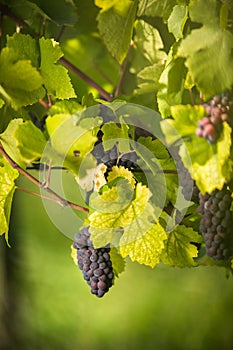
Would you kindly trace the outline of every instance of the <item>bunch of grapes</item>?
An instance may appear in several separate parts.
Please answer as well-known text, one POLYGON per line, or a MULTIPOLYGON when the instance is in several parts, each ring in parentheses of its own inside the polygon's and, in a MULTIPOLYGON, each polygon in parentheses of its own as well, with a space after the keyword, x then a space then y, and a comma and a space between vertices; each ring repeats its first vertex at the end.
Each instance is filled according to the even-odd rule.
POLYGON ((200 224, 200 231, 202 232, 206 246, 206 254, 216 260, 227 260, 233 253, 233 234, 232 230, 233 222, 233 217, 232 213, 230 209, 232 202, 231 193, 226 186, 221 190, 216 190, 209 194, 199 194, 200 200, 198 211, 201 216, 202 216, 200 224))
POLYGON ((75 239, 73 245, 74 248, 77 249, 77 257, 78 265, 82 273, 84 278, 91 289, 91 293, 96 295, 98 297, 102 297, 109 289, 112 285, 114 276, 112 265, 110 258, 110 247, 106 247, 95 249, 92 242, 90 238, 89 227, 84 227, 86 228, 81 229, 79 233, 75 235, 75 239))
POLYGON ((222 130, 222 126, 223 122, 231 123, 233 115, 233 91, 228 91, 228 92, 218 95, 214 97, 208 102, 203 105, 207 113, 207 116, 203 118, 199 121, 196 132, 196 136, 205 138, 211 143, 215 143, 217 140, 222 130))
POLYGON ((107 167, 109 172, 114 165, 123 166, 131 170, 136 168, 138 167, 137 163, 138 157, 135 151, 131 151, 123 154, 118 151, 118 148, 116 143, 110 150, 105 151, 102 142, 103 133, 100 129, 97 135, 98 139, 96 143, 94 148, 91 153, 96 158, 97 162, 97 164, 104 163, 107 167))

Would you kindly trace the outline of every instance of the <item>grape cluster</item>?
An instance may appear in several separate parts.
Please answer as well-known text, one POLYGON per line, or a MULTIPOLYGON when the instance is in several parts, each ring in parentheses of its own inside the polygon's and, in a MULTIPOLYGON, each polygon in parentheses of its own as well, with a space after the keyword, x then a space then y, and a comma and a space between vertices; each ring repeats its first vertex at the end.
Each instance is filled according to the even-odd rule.
POLYGON ((182 188, 182 195, 183 193, 185 199, 187 200, 191 200, 195 202, 198 202, 199 198, 199 190, 192 178, 189 172, 185 167, 183 163, 181 158, 178 153, 178 150, 173 150, 172 155, 174 159, 176 162, 176 167, 179 179, 179 183, 182 188))
POLYGON ((215 143, 217 140, 222 130, 222 125, 224 121, 230 123, 233 116, 233 94, 232 90, 227 92, 216 96, 208 102, 203 105, 207 113, 207 116, 203 118, 199 121, 196 132, 196 136, 205 138, 211 143, 215 143))
POLYGON ((131 170, 137 168, 137 163, 138 157, 135 151, 131 151, 123 154, 119 153, 118 148, 116 143, 110 150, 105 151, 102 142, 103 133, 102 130, 99 130, 97 135, 98 139, 96 143, 94 148, 91 153, 96 158, 97 162, 97 164, 104 163, 107 167, 110 172, 111 168, 115 165, 122 166, 131 170))
POLYGON ((100 298, 107 292, 112 285, 114 276, 112 265, 110 258, 110 247, 106 247, 95 249, 91 240, 90 239, 89 227, 84 227, 86 228, 81 229, 79 233, 75 235, 73 246, 77 251, 77 257, 78 265, 82 273, 84 278, 91 289, 91 293, 95 295, 100 298))
POLYGON ((233 253, 233 231, 232 233, 233 219, 232 212, 230 211, 231 203, 232 203, 231 192, 225 187, 221 190, 216 190, 209 194, 199 194, 200 200, 199 208, 198 209, 198 213, 202 216, 200 224, 200 231, 202 232, 206 246, 206 254, 216 260, 227 260, 233 253))

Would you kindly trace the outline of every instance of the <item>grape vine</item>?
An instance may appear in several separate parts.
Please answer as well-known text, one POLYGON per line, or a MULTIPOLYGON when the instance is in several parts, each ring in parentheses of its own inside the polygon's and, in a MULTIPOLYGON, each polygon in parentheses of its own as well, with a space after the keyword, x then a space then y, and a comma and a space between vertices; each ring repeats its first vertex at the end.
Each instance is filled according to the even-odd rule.
POLYGON ((71 238, 72 254, 93 294, 103 297, 124 269, 126 257, 153 268, 161 263, 171 266, 186 267, 209 265, 221 266, 232 272, 233 268, 232 199, 233 162, 232 153, 233 98, 233 8, 230 1, 215 0, 171 1, 127 1, 118 3, 114 1, 61 1, 53 13, 45 1, 4 1, 0 2, 0 186, 1 194, 0 209, 0 234, 5 236, 7 243, 12 238, 8 236, 11 208, 15 190, 20 190, 40 197, 43 202, 51 201, 75 211, 74 222, 75 232, 62 232, 71 238), (62 188, 62 171, 70 174, 80 195, 75 202, 53 188, 49 181, 56 170, 62 188), (32 192, 17 185, 18 176, 24 176, 37 187, 38 191, 32 192), (84 6, 90 15, 88 25, 82 10, 84 6), (81 211, 82 223, 78 220, 81 211))

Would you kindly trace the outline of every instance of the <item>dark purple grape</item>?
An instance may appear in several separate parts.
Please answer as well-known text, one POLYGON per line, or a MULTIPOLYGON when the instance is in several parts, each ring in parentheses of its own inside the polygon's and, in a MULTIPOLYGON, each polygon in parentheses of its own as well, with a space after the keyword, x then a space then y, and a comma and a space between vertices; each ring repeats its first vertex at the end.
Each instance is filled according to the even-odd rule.
POLYGON ((75 235, 73 246, 77 251, 77 255, 78 267, 81 269, 83 276, 87 283, 91 288, 91 293, 94 294, 98 297, 102 297, 109 289, 112 285, 113 280, 114 276, 111 262, 110 257, 110 250, 109 246, 98 249, 95 249, 90 239, 89 227, 84 227, 86 228, 81 229, 79 233, 75 235))
POLYGON ((206 254, 216 260, 228 260, 231 255, 233 255, 233 231, 232 233, 233 217, 232 213, 230 210, 231 204, 232 202, 231 193, 226 186, 221 190, 216 190, 209 194, 202 195, 201 192, 199 196, 200 202, 198 212, 202 216, 200 224, 200 230, 202 233, 206 246, 206 254))
POLYGON ((233 123, 233 90, 231 90, 219 95, 217 95, 209 101, 203 105, 207 113, 207 116, 203 118, 198 122, 198 126, 196 130, 196 134, 198 137, 202 137, 208 140, 208 142, 212 144, 216 142, 221 134, 223 122, 227 122, 231 124, 233 123))

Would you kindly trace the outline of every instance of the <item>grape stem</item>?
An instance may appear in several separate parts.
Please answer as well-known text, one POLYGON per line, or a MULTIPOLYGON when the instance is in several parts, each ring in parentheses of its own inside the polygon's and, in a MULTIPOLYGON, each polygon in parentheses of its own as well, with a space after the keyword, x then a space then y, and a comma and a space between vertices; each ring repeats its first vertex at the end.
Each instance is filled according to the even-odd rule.
MULTIPOLYGON (((19 171, 19 173, 25 177, 30 181, 40 188, 42 188, 48 193, 54 197, 48 200, 50 200, 55 202, 63 206, 69 206, 74 209, 82 212, 87 213, 89 212, 89 209, 81 206, 72 202, 68 201, 59 195, 50 188, 48 187, 43 187, 43 184, 37 179, 25 170, 22 168, 16 163, 14 161, 6 152, 3 147, 1 143, 0 144, 0 152, 10 164, 12 167, 19 171)), ((50 197, 44 197, 44 196, 40 194, 36 194, 36 196, 47 199, 50 197)), ((31 194, 35 194, 34 192, 31 192, 31 194)), ((25 192, 27 191, 26 189, 25 192)))

